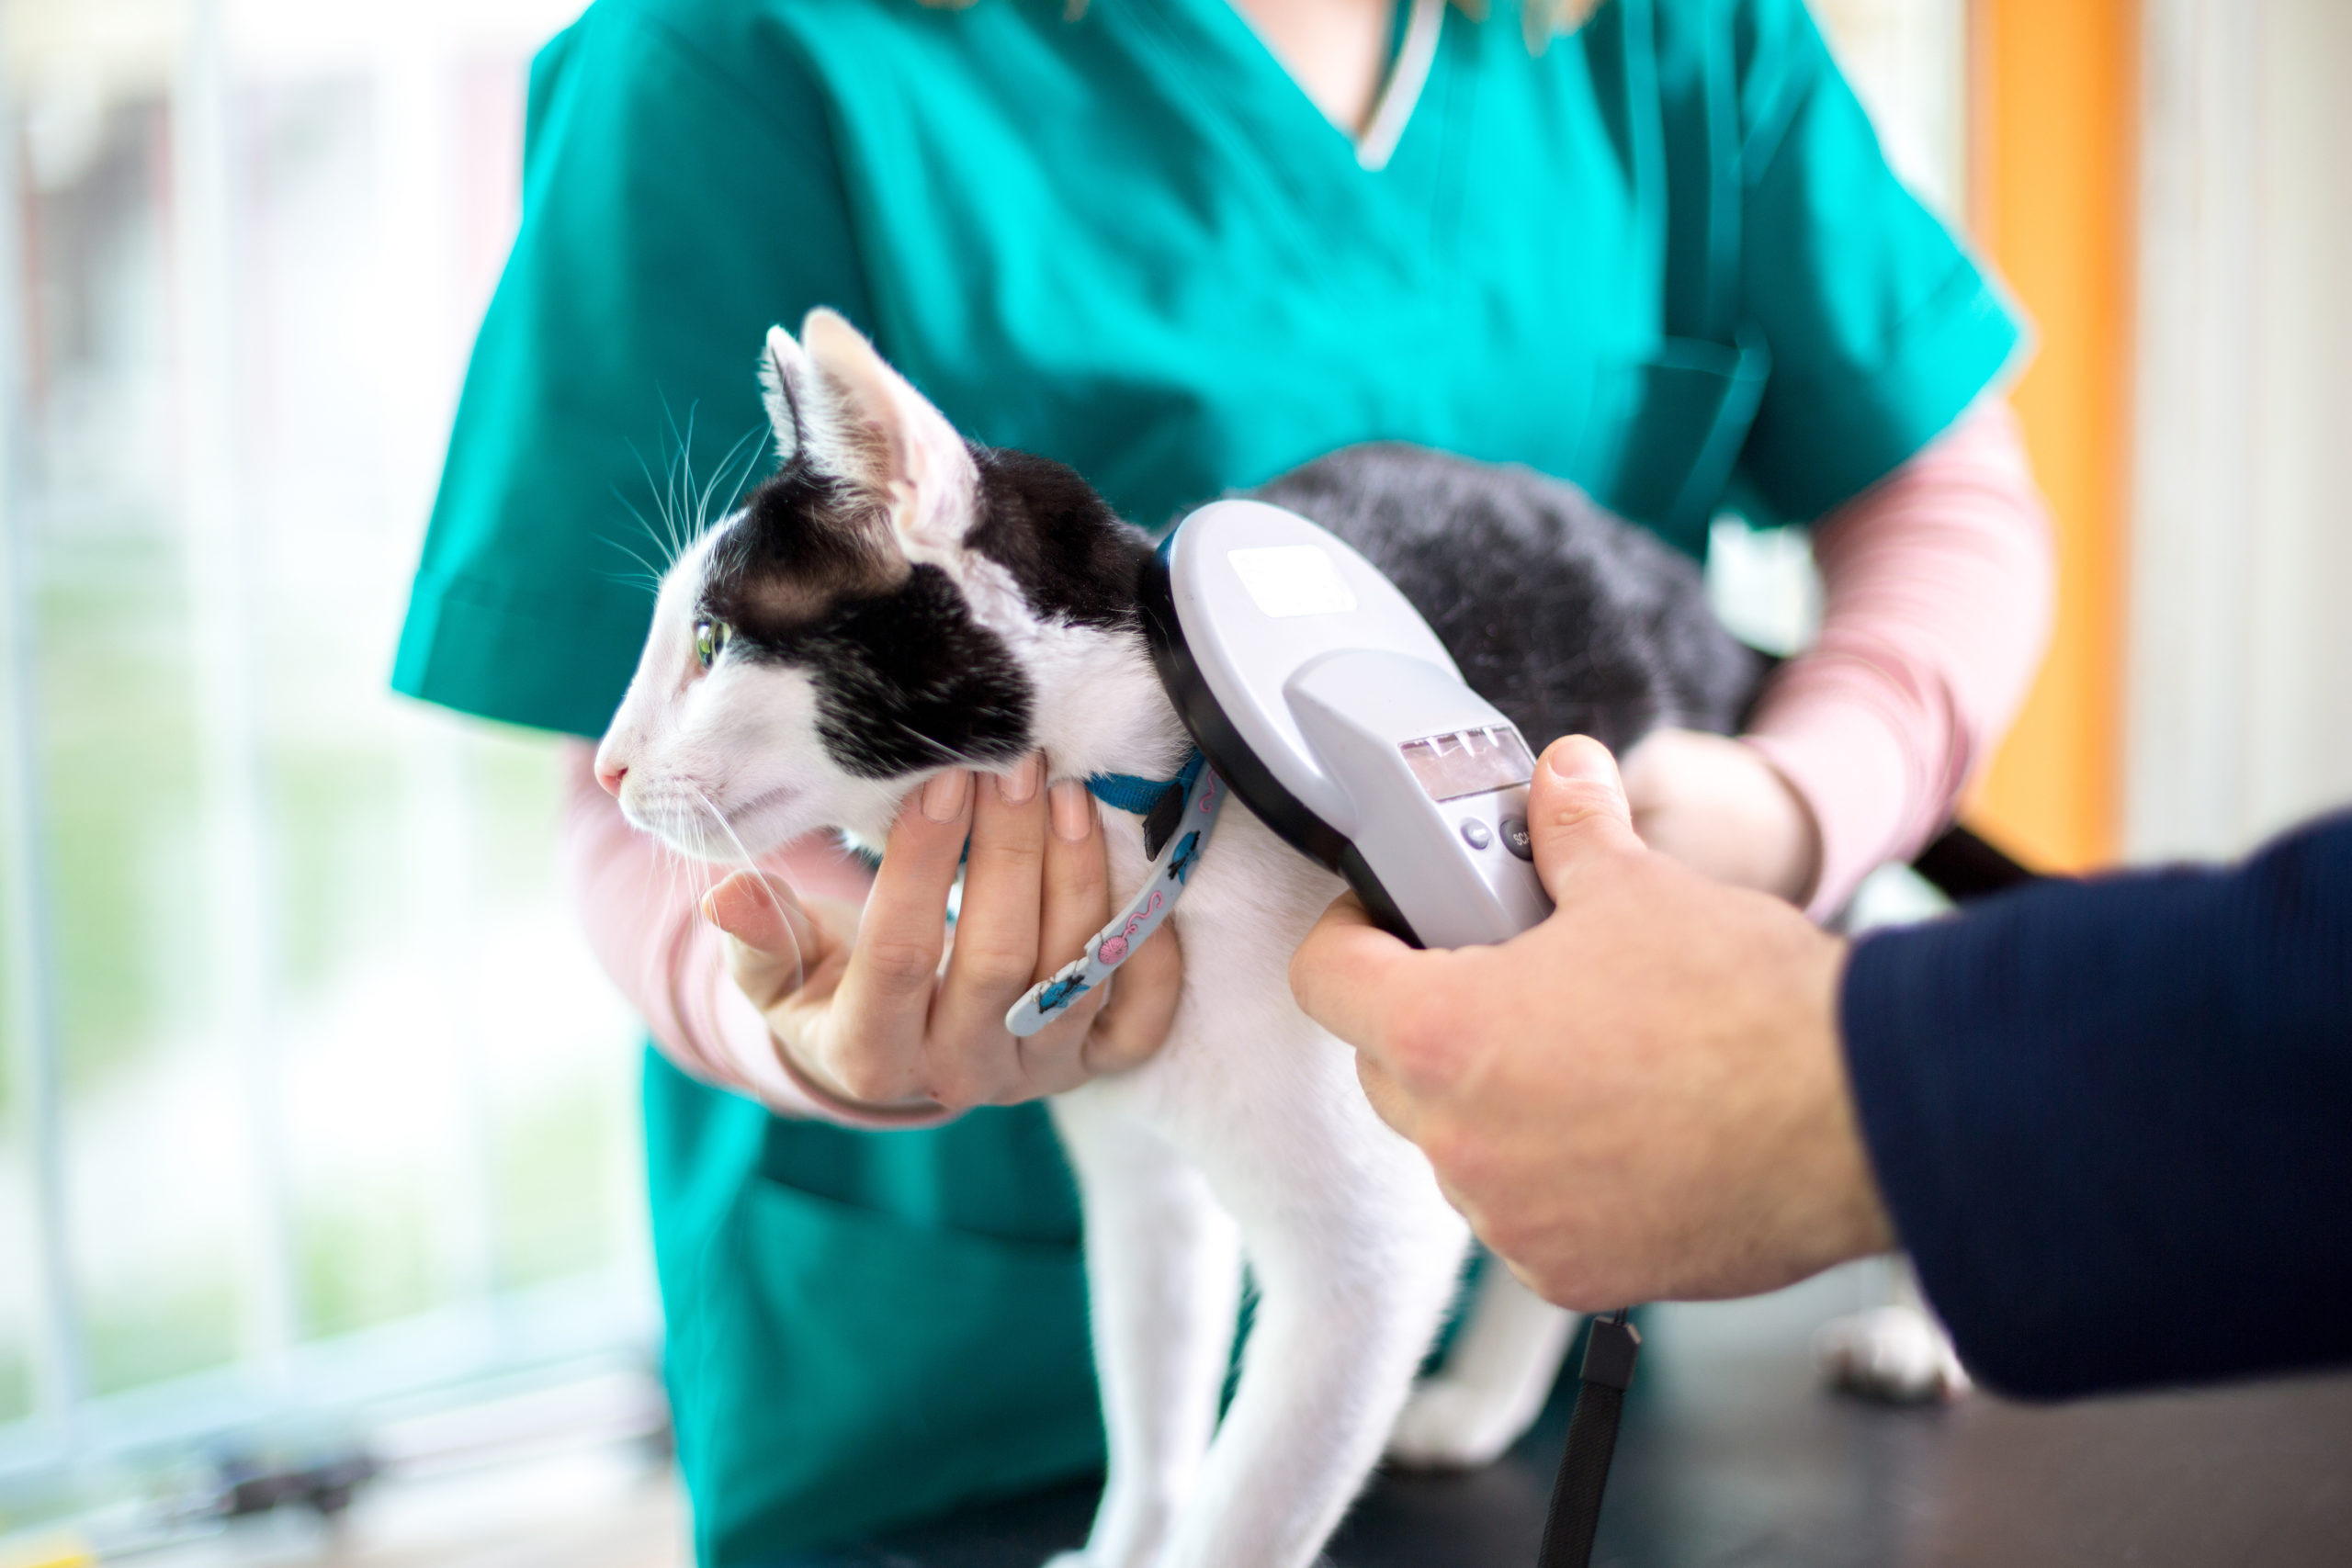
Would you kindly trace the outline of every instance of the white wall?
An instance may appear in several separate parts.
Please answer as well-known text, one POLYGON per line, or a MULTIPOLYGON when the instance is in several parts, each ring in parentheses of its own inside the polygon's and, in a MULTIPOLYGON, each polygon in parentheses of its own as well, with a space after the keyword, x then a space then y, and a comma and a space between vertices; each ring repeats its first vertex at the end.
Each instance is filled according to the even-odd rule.
POLYGON ((2126 850, 2135 859, 2237 852, 2284 824, 2352 798, 2352 519, 2347 513, 2347 458, 2352 458, 2352 6, 2344 0, 2147 0, 2137 434, 2128 682, 2126 850))
POLYGON ((1846 73, 1871 113, 1891 164, 1931 205, 1950 219, 1958 216, 1966 194, 1967 93, 1967 0, 1810 0, 1846 73))

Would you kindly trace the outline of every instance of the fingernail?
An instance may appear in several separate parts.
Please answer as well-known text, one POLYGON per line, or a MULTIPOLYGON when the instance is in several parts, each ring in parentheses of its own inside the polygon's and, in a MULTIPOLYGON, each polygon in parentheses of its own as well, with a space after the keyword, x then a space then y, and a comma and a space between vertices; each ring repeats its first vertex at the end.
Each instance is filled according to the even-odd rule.
POLYGON ((1049 791, 1049 812, 1054 831, 1059 839, 1070 842, 1083 842, 1092 830, 1094 817, 1091 796, 1081 780, 1070 779, 1054 783, 1049 791))
POLYGON ((705 919, 715 926, 719 924, 716 903, 716 887, 704 894, 699 902, 700 913, 705 919))
POLYGON ((926 784, 922 792, 922 808, 928 818, 935 823, 947 823, 956 820, 965 810, 971 775, 965 770, 957 768, 945 771, 926 784))
POLYGON ((1543 767, 1555 778, 1566 782, 1613 782, 1614 767, 1609 752, 1600 743, 1588 737, 1566 737, 1547 748, 1543 756, 1543 767))
POLYGON ((1040 781, 1041 764, 1036 754, 1033 753, 1026 756, 1009 772, 998 777, 996 785, 1000 797, 1006 803, 1015 805, 1024 804, 1035 795, 1040 781))

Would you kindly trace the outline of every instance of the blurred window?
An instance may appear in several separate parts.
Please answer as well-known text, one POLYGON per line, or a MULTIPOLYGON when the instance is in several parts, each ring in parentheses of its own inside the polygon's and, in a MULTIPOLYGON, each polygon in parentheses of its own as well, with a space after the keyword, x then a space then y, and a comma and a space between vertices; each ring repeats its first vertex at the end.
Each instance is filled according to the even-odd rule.
POLYGON ((1 369, 14 386, 0 499, 0 1522, 72 1460, 291 1411, 579 1358, 644 1353, 652 1335, 634 1117, 636 1027, 584 953, 553 882, 557 783, 548 739, 470 723, 391 697, 384 682, 466 348, 514 222, 525 62, 571 7, 544 0, 413 6, 380 0, 11 0, 5 11, 12 279, 1 369))

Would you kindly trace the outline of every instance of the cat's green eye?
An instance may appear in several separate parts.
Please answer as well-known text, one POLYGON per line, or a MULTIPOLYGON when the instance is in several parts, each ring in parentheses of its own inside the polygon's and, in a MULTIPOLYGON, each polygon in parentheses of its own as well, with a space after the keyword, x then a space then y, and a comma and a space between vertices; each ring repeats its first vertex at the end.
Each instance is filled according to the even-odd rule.
POLYGON ((730 628, 724 622, 704 619, 695 625, 695 649, 700 665, 707 671, 724 649, 730 637, 730 628))

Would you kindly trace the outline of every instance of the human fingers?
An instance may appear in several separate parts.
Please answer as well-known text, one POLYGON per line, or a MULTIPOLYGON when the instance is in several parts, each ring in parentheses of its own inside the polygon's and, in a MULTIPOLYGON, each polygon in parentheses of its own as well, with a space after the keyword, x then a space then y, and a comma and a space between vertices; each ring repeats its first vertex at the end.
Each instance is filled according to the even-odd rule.
POLYGON ((1668 728, 1652 732, 1621 759, 1621 772, 1635 829, 1645 845, 1719 881, 1766 891, 1802 904, 1809 895, 1818 875, 1821 852, 1819 829, 1810 805, 1757 746, 1733 737, 1668 728))
POLYGON ((751 869, 735 872, 713 887, 701 903, 702 913, 723 935, 729 976, 756 1007, 767 1011, 800 987, 809 966, 809 949, 814 943, 815 929, 784 878, 751 869))
POLYGON ((1372 1055, 1359 1050, 1357 1060, 1358 1077, 1374 1110, 1387 1125, 1409 1141, 1415 1140, 1422 1121, 1420 1107, 1404 1087, 1372 1055))
POLYGON ((1554 741, 1544 753, 1531 785, 1528 819, 1535 863, 1545 887, 1555 903, 1566 902, 1579 872, 1607 858, 1642 851, 1615 760, 1601 743, 1586 736, 1571 736, 1554 741))
POLYGON ((1709 798, 1709 782, 1717 769, 1711 767, 1704 744, 1723 739, 1671 728, 1655 729, 1617 758, 1623 790, 1635 832, 1646 847, 1713 874, 1709 854, 1713 838, 1722 835, 1713 819, 1724 814, 1709 798))
MULTIPOLYGON (((1039 928, 1030 984, 1040 983, 1083 953, 1090 940, 1103 928, 1112 912, 1106 852, 1095 800, 1080 779, 1056 781, 1046 792, 1047 820, 1039 928)), ((1023 1096, 1057 1092, 1084 1081, 1096 1070, 1089 1065, 1093 1029, 1114 987, 1103 983, 1074 998, 1047 1026, 1015 1044, 1023 1096)))
POLYGON ((1124 1072, 1147 1061, 1164 1042, 1182 994, 1182 955, 1173 921, 1165 923, 1126 960, 1110 985, 1111 993, 1085 1035, 1081 1062, 1089 1076, 1124 1072))
POLYGON ((945 937, 945 907, 972 818, 973 776, 965 770, 951 768, 909 795, 891 829, 824 1034, 823 1065, 831 1080, 853 1099, 891 1103, 929 1089, 917 1076, 945 937))
POLYGON ((1383 1054, 1397 993, 1409 982, 1399 971, 1410 969, 1417 955, 1407 944, 1376 927, 1352 892, 1341 895, 1329 908, 1293 956, 1289 975, 1295 998, 1308 1017, 1361 1051, 1383 1054))
POLYGON ((1041 758, 1025 756, 1006 775, 979 777, 960 908, 945 973, 931 1012, 926 1051, 933 1090, 949 1103, 978 1103, 1001 1099, 1019 1079, 1018 1048, 1002 1021, 1006 1010, 1030 984, 1037 963, 1046 828, 1041 758))
POLYGON ((1616 758, 1623 787, 1635 828, 1646 843, 1650 818, 1671 815, 1683 803, 1684 784, 1689 772, 1686 742, 1691 739, 1689 732, 1664 727, 1652 731, 1616 758))
POLYGON ((1081 954, 1087 942, 1110 919, 1111 905, 1106 851, 1095 800, 1081 780, 1067 779, 1054 783, 1047 793, 1046 816, 1050 830, 1045 840, 1041 917, 1031 983, 1038 982, 1081 954))

